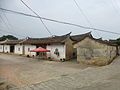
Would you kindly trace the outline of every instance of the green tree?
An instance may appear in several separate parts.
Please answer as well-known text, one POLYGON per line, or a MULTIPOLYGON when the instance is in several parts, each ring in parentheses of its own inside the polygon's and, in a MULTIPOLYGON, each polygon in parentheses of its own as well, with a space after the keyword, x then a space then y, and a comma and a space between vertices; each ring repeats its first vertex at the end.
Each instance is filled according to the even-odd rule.
POLYGON ((4 36, 0 37, 0 41, 3 41, 7 39, 12 40, 18 40, 18 38, 12 35, 2 35, 4 36))
POLYGON ((118 38, 116 43, 119 45, 120 45, 120 38, 118 38))

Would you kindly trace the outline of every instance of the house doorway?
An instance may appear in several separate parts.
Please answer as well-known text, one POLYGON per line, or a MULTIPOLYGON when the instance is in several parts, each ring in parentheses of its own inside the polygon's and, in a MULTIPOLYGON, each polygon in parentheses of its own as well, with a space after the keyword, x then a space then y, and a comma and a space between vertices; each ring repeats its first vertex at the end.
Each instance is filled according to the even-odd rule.
POLYGON ((77 50, 78 49, 74 48, 72 57, 72 61, 75 61, 76 63, 77 59, 77 50))
POLYGON ((10 47, 10 53, 14 53, 14 45, 13 45, 11 46, 10 47))

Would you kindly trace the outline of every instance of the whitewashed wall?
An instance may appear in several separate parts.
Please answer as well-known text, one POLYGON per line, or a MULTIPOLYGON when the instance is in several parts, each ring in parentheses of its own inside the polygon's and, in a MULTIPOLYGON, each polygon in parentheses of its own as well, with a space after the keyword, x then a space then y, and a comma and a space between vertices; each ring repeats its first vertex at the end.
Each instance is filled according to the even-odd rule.
POLYGON ((3 52, 4 50, 4 46, 2 45, 0 45, 0 52, 3 52))
POLYGON ((15 48, 14 53, 17 54, 23 54, 23 45, 15 45, 15 48))
POLYGON ((36 52, 30 52, 30 50, 36 49, 36 46, 34 45, 24 45, 24 51, 25 55, 34 56, 32 55, 36 56, 36 52))
POLYGON ((51 45, 47 45, 47 48, 46 49, 51 51, 47 53, 47 57, 51 57, 51 59, 55 60, 59 60, 65 58, 66 58, 65 55, 66 54, 65 51, 65 45, 58 44, 55 44, 51 45), (59 56, 58 56, 55 54, 54 53, 56 48, 57 48, 59 52, 59 56))
POLYGON ((7 53, 7 52, 10 53, 10 45, 4 45, 4 52, 7 53))

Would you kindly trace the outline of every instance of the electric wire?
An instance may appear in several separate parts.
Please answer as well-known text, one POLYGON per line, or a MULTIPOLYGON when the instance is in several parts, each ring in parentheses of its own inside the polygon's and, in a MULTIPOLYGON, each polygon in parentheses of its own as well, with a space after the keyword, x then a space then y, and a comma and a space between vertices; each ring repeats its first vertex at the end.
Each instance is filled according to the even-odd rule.
POLYGON ((112 6, 118 15, 120 15, 120 13, 117 8, 114 1, 112 0, 111 1, 112 6))
MULTIPOLYGON (((0 31, 8 33, 14 35, 19 36, 22 37, 20 36, 24 37, 25 36, 21 35, 8 31, 0 29, 0 31)), ((2 17, 0 14, 0 17, 3 23, 7 28, 9 31, 10 29, 8 25, 2 17)))
POLYGON ((9 19, 8 19, 6 14, 3 12, 4 16, 5 17, 7 22, 12 29, 13 27, 9 21, 9 19))
POLYGON ((5 24, 5 25, 9 31, 10 28, 9 27, 1 15, 0 14, 1 21, 2 19, 3 24, 5 24))
POLYGON ((92 23, 90 21, 83 11, 79 4, 78 4, 76 0, 73 0, 78 9, 83 15, 87 22, 89 23, 90 27, 93 27, 92 23))
POLYGON ((31 11, 38 17, 39 17, 39 18, 43 25, 46 29, 48 33, 52 36, 54 36, 52 34, 46 25, 38 14, 30 7, 22 0, 19 0, 31 11))
MULTIPOLYGON (((76 0, 73 0, 76 6, 81 13, 84 17, 88 23, 90 27, 93 27, 93 25, 86 15, 83 10, 77 2, 76 0)), ((100 36, 96 31, 95 33, 100 37, 100 36)))
POLYGON ((59 23, 73 26, 78 27, 85 29, 93 30, 103 32, 109 33, 113 34, 120 35, 120 33, 115 32, 107 30, 95 28, 91 27, 83 26, 81 25, 68 22, 56 20, 55 19, 51 19, 43 17, 40 16, 40 17, 29 14, 23 13, 24 12, 19 12, 15 11, 2 8, 0 8, 0 10, 7 11, 5 12, 10 12, 16 14, 22 15, 35 18, 39 18, 49 21, 59 23))

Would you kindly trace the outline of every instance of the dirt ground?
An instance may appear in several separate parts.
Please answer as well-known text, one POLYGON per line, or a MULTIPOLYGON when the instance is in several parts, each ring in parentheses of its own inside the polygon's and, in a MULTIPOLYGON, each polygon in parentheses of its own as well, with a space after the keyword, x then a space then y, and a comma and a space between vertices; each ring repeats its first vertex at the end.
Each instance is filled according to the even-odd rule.
POLYGON ((53 61, 41 60, 30 58, 25 57, 21 56, 13 55, 4 54, 0 54, 0 77, 5 78, 8 82, 13 84, 17 86, 17 87, 22 86, 24 86, 37 83, 45 81, 63 76, 75 73, 88 67, 88 66, 78 64, 78 63, 73 61, 69 62, 71 61, 61 62, 53 61))
MULTIPOLYGON (((120 57, 117 57, 111 64, 104 66, 95 68, 91 67, 86 68, 75 73, 72 73, 68 75, 64 75, 58 78, 48 80, 48 81, 43 82, 35 84, 28 86, 17 88, 12 88, 9 90, 120 90, 120 57)), ((76 68, 75 66, 74 68, 76 68)), ((77 68, 78 70, 78 67, 77 68)))

